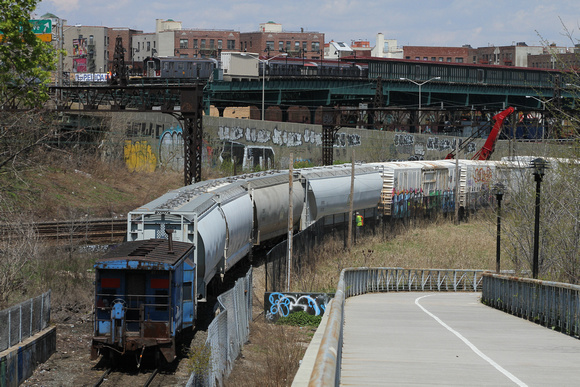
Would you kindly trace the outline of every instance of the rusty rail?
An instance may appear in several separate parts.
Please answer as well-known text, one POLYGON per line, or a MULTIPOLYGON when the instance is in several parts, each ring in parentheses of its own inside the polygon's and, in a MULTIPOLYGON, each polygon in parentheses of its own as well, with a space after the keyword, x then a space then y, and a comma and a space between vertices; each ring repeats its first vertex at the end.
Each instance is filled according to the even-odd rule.
POLYGON ((42 222, 26 224, 0 224, 0 238, 6 239, 17 234, 21 229, 32 227, 40 239, 56 241, 84 240, 89 243, 110 241, 113 242, 121 242, 126 235, 127 223, 126 219, 84 219, 61 221, 42 222))

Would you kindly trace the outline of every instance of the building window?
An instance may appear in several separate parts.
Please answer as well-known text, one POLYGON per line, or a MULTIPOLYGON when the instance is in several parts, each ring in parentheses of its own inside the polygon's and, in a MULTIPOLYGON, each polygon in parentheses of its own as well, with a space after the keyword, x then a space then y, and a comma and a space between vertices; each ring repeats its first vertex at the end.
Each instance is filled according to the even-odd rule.
POLYGON ((198 49, 198 39, 193 39, 193 47, 194 49, 198 49))
POLYGON ((235 48, 235 40, 227 40, 227 49, 232 50, 236 49, 235 48))
POLYGON ((214 39, 210 39, 210 49, 212 49, 212 51, 215 47, 215 41, 214 39))
POLYGON ((420 60, 420 58, 421 57, 417 56, 416 55, 415 60, 420 60))
POLYGON ((302 48, 303 52, 306 52, 307 50, 307 43, 308 42, 304 41, 302 43, 302 48))
POLYGON ((274 41, 266 41, 266 50, 270 51, 274 51, 274 41))
POLYGON ((431 57, 431 61, 436 61, 436 57, 431 57))
POLYGON ((463 58, 461 57, 456 57, 455 60, 456 63, 463 63, 463 58))
POLYGON ((294 47, 295 51, 299 51, 300 49, 300 43, 299 41, 295 41, 294 47))
POLYGON ((187 58, 188 56, 188 54, 180 54, 180 57, 183 58, 187 58))
POLYGON ((291 41, 286 41, 286 50, 288 53, 291 49, 291 41))
POLYGON ((423 60, 426 61, 428 60, 428 57, 423 57, 423 60))
POLYGON ((284 43, 283 41, 279 41, 278 44, 278 49, 281 53, 283 51, 283 47, 284 43))
POLYGON ((205 49, 206 47, 206 39, 201 39, 201 49, 205 49))
POLYGON ((150 49, 150 42, 147 42, 147 49, 146 49, 149 53, 150 49))
POLYGON ((320 49, 320 42, 316 41, 317 42, 312 42, 311 45, 311 51, 316 52, 318 52, 320 49))
POLYGON ((443 62, 443 57, 439 57, 438 61, 439 60, 441 62, 443 62))
POLYGON ((447 62, 451 62, 452 60, 451 61, 452 58, 451 57, 447 57, 446 60, 447 62))
POLYGON ((188 47, 188 39, 180 39, 180 43, 179 45, 180 49, 187 49, 188 47))
POLYGON ((223 41, 222 39, 218 39, 217 43, 218 45, 217 47, 220 51, 223 47, 223 41))

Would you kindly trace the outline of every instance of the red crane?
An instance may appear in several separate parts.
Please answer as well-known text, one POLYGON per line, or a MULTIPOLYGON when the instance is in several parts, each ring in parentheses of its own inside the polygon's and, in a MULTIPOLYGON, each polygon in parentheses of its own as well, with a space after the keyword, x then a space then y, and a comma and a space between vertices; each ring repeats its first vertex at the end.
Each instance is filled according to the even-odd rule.
MULTIPOLYGON (((493 116, 495 123, 484 145, 472 158, 474 160, 488 160, 493 152, 504 121, 509 115, 513 113, 515 109, 512 106, 493 116)), ((466 146, 481 134, 482 128, 463 142, 460 150, 466 146)), ((446 155, 445 159, 455 159, 455 150, 446 155)))

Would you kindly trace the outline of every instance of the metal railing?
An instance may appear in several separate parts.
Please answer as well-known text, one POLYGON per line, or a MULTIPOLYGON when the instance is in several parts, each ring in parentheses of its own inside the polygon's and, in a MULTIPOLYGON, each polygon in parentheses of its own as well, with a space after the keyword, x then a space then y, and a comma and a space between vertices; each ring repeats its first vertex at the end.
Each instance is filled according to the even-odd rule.
POLYGON ((50 320, 51 292, 49 291, 41 295, 4 310, 0 311, 0 352, 5 350, 12 346, 16 345, 26 339, 48 327, 50 320))
POLYGON ((372 292, 405 291, 482 291, 483 270, 448 270, 426 269, 378 268, 350 268, 342 270, 334 298, 330 307, 327 325, 323 335, 313 371, 310 379, 309 386, 334 386, 339 384, 342 349, 342 343, 344 312, 344 303, 346 298, 372 292))
POLYGON ((550 328, 575 337, 580 337, 580 286, 569 284, 514 277, 489 273, 485 273, 483 284, 482 301, 488 305, 519 317, 524 318, 550 328))

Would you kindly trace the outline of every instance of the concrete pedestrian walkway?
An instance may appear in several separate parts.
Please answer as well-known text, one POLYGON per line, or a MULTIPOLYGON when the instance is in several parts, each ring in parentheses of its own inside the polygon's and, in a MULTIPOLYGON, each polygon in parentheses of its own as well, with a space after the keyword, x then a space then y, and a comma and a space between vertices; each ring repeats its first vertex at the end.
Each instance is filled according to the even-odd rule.
POLYGON ((369 294, 348 298, 346 302, 341 374, 341 386, 531 386, 580 386, 580 340, 480 304, 481 293, 391 293, 369 294))

